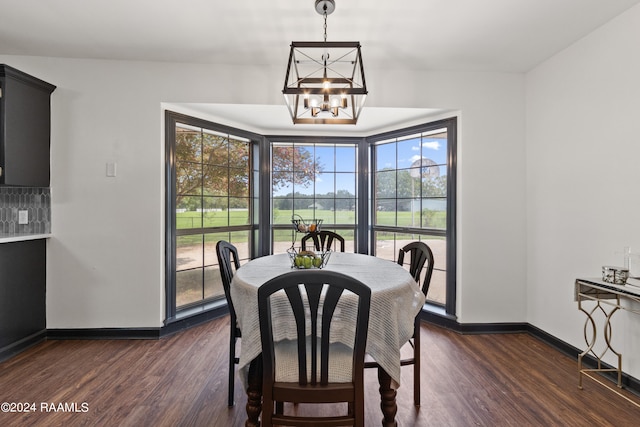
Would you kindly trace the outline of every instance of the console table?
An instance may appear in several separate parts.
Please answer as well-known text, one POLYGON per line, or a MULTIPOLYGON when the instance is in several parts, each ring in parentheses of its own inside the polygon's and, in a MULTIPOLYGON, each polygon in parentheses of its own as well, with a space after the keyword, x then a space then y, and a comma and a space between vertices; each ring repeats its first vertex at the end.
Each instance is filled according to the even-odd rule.
POLYGON ((620 309, 640 315, 640 310, 632 307, 633 303, 640 303, 640 286, 628 285, 619 285, 605 282, 600 279, 590 278, 588 279, 575 279, 575 299, 578 304, 578 309, 586 314, 587 318, 584 325, 584 337, 587 348, 578 356, 579 383, 578 388, 582 390, 582 377, 586 376, 608 388, 635 405, 640 407, 639 403, 629 398, 607 384, 595 377, 592 373, 598 373, 613 372, 617 374, 617 387, 622 389, 622 354, 616 351, 611 345, 612 330, 611 319, 614 313, 620 309), (604 341, 604 348, 599 354, 594 347, 598 336, 597 324, 594 316, 597 312, 604 316, 602 334, 604 341), (617 357, 617 367, 604 367, 602 360, 609 351, 617 357), (583 367, 583 358, 588 355, 594 356, 597 363, 596 368, 588 369, 583 367), (590 308, 584 303, 590 301, 596 303, 590 308))

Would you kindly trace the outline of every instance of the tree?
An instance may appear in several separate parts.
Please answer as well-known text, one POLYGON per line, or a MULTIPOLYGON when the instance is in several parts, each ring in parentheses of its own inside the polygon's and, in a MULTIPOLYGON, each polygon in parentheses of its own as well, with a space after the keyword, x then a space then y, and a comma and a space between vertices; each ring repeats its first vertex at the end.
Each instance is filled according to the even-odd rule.
POLYGON ((275 145, 272 150, 272 184, 274 192, 281 188, 284 188, 292 183, 295 185, 307 186, 311 184, 317 174, 321 173, 324 169, 323 165, 314 159, 312 152, 302 147, 275 145))
MULTIPOLYGON (((180 205, 185 197, 196 196, 225 196, 244 198, 249 197, 250 157, 250 143, 244 140, 235 139, 229 136, 188 128, 176 127, 176 205, 180 205)), ((274 146, 273 151, 273 185, 274 191, 292 182, 298 185, 307 185, 312 182, 316 174, 323 171, 322 165, 315 161, 311 152, 302 147, 286 146, 274 146)), ((192 208, 193 200, 186 204, 192 208)))
POLYGON ((376 173, 376 199, 409 199, 423 197, 446 197, 447 191, 447 176, 443 175, 436 177, 411 177, 409 170, 397 170, 389 168, 380 171, 376 173))
POLYGON ((415 196, 417 191, 419 191, 419 181, 416 187, 416 182, 410 175, 409 170, 397 170, 388 168, 376 173, 376 198, 411 198, 415 196))

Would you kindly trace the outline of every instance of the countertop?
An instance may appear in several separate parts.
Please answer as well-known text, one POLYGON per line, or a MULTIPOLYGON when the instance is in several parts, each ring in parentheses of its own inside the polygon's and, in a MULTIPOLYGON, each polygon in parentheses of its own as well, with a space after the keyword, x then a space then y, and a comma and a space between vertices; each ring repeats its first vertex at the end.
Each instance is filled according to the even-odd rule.
POLYGON ((4 243, 8 243, 24 241, 50 238, 53 235, 49 234, 40 234, 18 235, 6 236, 0 235, 0 244, 4 243))

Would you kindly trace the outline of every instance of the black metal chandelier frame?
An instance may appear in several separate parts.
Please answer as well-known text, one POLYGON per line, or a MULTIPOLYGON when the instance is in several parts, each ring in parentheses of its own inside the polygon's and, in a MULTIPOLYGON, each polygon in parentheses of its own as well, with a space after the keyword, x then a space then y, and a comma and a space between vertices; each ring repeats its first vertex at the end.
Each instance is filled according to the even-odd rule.
POLYGON ((323 14, 325 21, 324 42, 304 41, 292 42, 289 57, 283 90, 283 94, 294 124, 356 124, 367 94, 360 42, 326 41, 326 16, 336 7, 332 1, 329 8, 320 9, 319 4, 324 7, 327 0, 317 0, 316 5, 317 12, 323 14))

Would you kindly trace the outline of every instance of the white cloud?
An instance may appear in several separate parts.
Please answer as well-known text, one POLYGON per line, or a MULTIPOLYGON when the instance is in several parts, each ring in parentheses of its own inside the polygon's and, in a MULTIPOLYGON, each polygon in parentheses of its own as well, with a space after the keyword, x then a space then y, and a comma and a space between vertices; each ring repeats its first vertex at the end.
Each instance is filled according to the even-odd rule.
POLYGON ((440 142, 438 141, 427 141, 429 142, 424 142, 422 145, 423 147, 435 150, 439 150, 440 146, 440 142))

